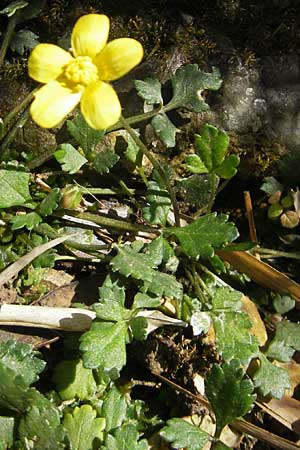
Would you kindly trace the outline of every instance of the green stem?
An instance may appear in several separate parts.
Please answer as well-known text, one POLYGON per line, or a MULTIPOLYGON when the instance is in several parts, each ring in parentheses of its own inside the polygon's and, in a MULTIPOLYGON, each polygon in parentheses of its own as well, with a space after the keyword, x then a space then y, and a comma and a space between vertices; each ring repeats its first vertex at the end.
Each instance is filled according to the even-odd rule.
POLYGON ((12 15, 9 19, 5 34, 2 43, 0 50, 0 67, 2 67, 6 54, 9 45, 11 40, 14 33, 15 27, 17 23, 15 15, 12 15))
POLYGON ((59 217, 63 217, 65 215, 71 216, 77 219, 88 221, 92 222, 105 228, 113 228, 121 230, 125 232, 143 232, 159 234, 161 232, 157 229, 141 225, 131 223, 116 219, 109 218, 109 217, 91 213, 87 212, 74 212, 68 211, 66 212, 55 212, 54 215, 59 217))
POLYGON ((18 130, 24 126, 29 117, 29 113, 28 109, 25 109, 12 128, 9 133, 7 133, 6 137, 3 141, 1 148, 2 153, 1 158, 4 159, 6 158, 9 152, 9 149, 10 145, 14 138, 18 130))
POLYGON ((262 257, 267 258, 271 258, 284 257, 294 259, 300 259, 300 253, 290 252, 279 251, 271 249, 265 248, 256 247, 255 250, 255 252, 261 254, 262 257))
POLYGON ((153 167, 158 173, 163 181, 171 199, 175 220, 175 225, 180 228, 180 215, 176 197, 175 193, 161 165, 160 164, 137 135, 128 123, 126 119, 121 115, 120 121, 125 129, 129 134, 136 144, 151 163, 153 167))
POLYGON ((209 202, 207 208, 207 213, 210 213, 212 209, 216 194, 217 186, 218 182, 218 178, 216 174, 214 173, 212 173, 212 181, 211 186, 212 184, 211 190, 209 202))
POLYGON ((29 104, 33 98, 36 91, 41 87, 37 87, 31 91, 24 99, 21 103, 20 103, 14 108, 4 117, 3 121, 4 133, 2 137, 4 137, 7 132, 8 125, 22 109, 26 108, 29 104))
MULTIPOLYGON (((64 244, 77 250, 88 252, 97 252, 101 250, 105 250, 110 248, 110 245, 102 244, 103 245, 97 244, 90 244, 80 243, 71 239, 65 241, 64 244)), ((53 230, 52 230, 47 227, 42 226, 44 225, 39 225, 34 228, 34 231, 41 235, 46 236, 51 239, 55 239, 61 236, 53 230)))

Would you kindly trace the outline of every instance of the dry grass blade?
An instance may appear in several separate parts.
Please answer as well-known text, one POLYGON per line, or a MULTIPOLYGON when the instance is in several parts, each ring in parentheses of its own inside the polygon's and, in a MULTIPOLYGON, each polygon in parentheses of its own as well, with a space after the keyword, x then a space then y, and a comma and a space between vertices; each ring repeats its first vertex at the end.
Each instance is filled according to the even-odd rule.
POLYGON ((300 302, 300 285, 269 265, 259 260, 249 253, 240 251, 218 250, 217 253, 221 258, 228 262, 239 271, 244 273, 250 277, 254 281, 260 285, 280 293, 289 293, 296 301, 300 302))
POLYGON ((36 247, 27 254, 23 256, 6 268, 0 275, 0 286, 9 281, 16 276, 17 276, 20 271, 29 264, 36 258, 43 253, 52 248, 56 246, 70 238, 76 235, 66 235, 61 237, 54 239, 44 244, 40 245, 36 247))

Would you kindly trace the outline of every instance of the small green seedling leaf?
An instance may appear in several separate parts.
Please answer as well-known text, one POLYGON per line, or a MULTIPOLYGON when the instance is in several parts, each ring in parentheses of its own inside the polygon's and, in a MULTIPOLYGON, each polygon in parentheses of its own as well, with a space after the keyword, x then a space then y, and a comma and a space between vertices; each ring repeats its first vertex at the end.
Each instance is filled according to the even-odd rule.
POLYGON ((112 385, 110 389, 106 392, 103 398, 103 402, 101 410, 101 414, 105 419, 106 422, 105 431, 108 432, 121 426, 126 417, 127 404, 125 396, 118 390, 116 386, 112 385))
POLYGON ((163 102, 161 92, 161 84, 158 79, 148 78, 147 77, 144 81, 142 80, 136 80, 134 81, 135 87, 139 96, 145 100, 147 104, 162 104, 163 102))
POLYGON ((60 200, 61 200, 62 196, 62 194, 59 188, 53 188, 49 194, 42 200, 37 209, 38 213, 42 216, 47 216, 53 213, 54 210, 58 208, 60 200))
POLYGON ((167 424, 159 433, 166 441, 172 443, 172 448, 179 449, 184 448, 187 450, 202 450, 205 444, 210 440, 210 436, 205 432, 195 425, 191 424, 184 420, 179 418, 168 419, 167 424))
POLYGON ((14 217, 9 221, 12 223, 12 230, 17 230, 22 228, 26 228, 30 231, 42 221, 42 217, 38 214, 35 212, 30 212, 32 213, 25 214, 21 214, 14 217))
POLYGON ((233 360, 228 363, 225 363, 221 366, 215 364, 208 373, 205 382, 205 386, 206 394, 212 407, 216 417, 216 436, 219 437, 224 426, 230 423, 237 418, 243 417, 251 408, 256 396, 252 394, 254 387, 250 380, 244 378, 245 375, 239 360, 233 360))
POLYGON ((295 350, 300 350, 300 323, 294 323, 286 320, 277 324, 275 336, 271 342, 265 355, 269 358, 276 359, 282 362, 289 362, 289 361, 293 355, 295 350))
POLYGON ((273 364, 266 358, 264 354, 260 353, 259 356, 260 361, 260 365, 258 369, 254 374, 253 379, 255 387, 258 387, 259 392, 264 396, 271 396, 280 399, 284 394, 286 389, 290 389, 290 381, 288 372, 284 369, 273 364))
POLYGON ((83 361, 84 367, 92 369, 101 367, 105 370, 109 371, 113 369, 120 371, 126 363, 126 343, 128 326, 126 322, 122 321, 114 323, 112 322, 101 322, 93 321, 90 331, 84 333, 80 340, 81 342, 80 349, 83 353, 83 361))
POLYGON ((194 174, 197 174, 208 173, 208 169, 207 168, 200 157, 196 154, 191 154, 186 157, 186 169, 190 172, 194 174))
POLYGON ((105 130, 96 130, 90 127, 87 123, 80 112, 72 121, 70 120, 67 121, 67 126, 68 130, 71 135, 76 141, 79 146, 86 152, 92 152, 97 144, 97 143, 101 141, 105 133, 105 130))
POLYGON ((60 144, 56 151, 54 152, 54 156, 58 162, 62 165, 62 170, 71 174, 78 172, 81 167, 87 162, 87 159, 83 156, 70 144, 66 143, 67 144, 60 144))
POLYGON ((25 30, 20 30, 18 31, 14 34, 10 43, 10 47, 12 51, 16 52, 20 55, 23 56, 25 52, 25 50, 30 50, 34 48, 39 43, 38 36, 38 35, 29 30, 27 30, 23 29, 25 30))
POLYGON ((155 131, 155 132, 166 146, 167 148, 171 148, 175 147, 176 143, 176 133, 179 131, 170 120, 166 114, 162 113, 161 114, 157 114, 151 121, 151 125, 152 125, 155 131))
POLYGON ((64 427, 68 433, 71 444, 71 448, 75 450, 93 450, 93 448, 98 448, 103 439, 103 432, 105 428, 105 419, 101 417, 96 418, 97 414, 96 411, 89 405, 83 405, 80 407, 75 407, 72 414, 67 414, 64 416, 63 423, 64 427))
POLYGON ((65 360, 57 364, 54 370, 53 380, 56 386, 57 391, 63 400, 77 399, 84 400, 93 396, 98 388, 94 378, 92 370, 84 368, 81 359, 78 360, 65 360))
POLYGON ((108 434, 105 440, 105 445, 102 450, 147 450, 149 447, 148 443, 146 439, 139 440, 139 433, 137 429, 136 425, 130 424, 125 424, 120 428, 115 431, 113 435, 108 434))
POLYGON ((228 156, 216 170, 216 173, 220 178, 229 179, 236 175, 237 172, 237 168, 240 162, 239 156, 231 154, 233 155, 228 156))
POLYGON ((52 406, 52 405, 49 401, 45 401, 43 405, 33 405, 28 411, 25 416, 21 418, 19 429, 20 438, 25 448, 34 448, 34 450, 61 450, 65 449, 65 431, 60 422, 60 415, 58 410, 52 406))
MULTIPOLYGON (((215 172, 221 165, 224 161, 225 156, 229 143, 229 138, 227 134, 223 131, 219 130, 215 127, 209 124, 204 124, 201 135, 195 135, 195 147, 199 157, 200 157, 209 172, 215 172)), ((229 169, 234 162, 233 160, 229 165, 229 169)))
POLYGON ((271 204, 268 209, 268 213, 267 214, 269 219, 273 219, 277 218, 281 215, 283 211, 283 207, 278 203, 273 203, 275 204, 271 204))
POLYGON ((31 197, 29 191, 29 180, 30 178, 28 173, 14 170, 8 170, 2 169, 0 172, 0 183, 1 187, 0 194, 0 208, 8 208, 14 206, 22 205, 31 200, 31 197))
POLYGON ((227 221, 228 215, 211 213, 201 217, 192 223, 184 227, 166 229, 164 234, 171 234, 176 236, 180 243, 182 249, 185 254, 193 258, 203 257, 202 258, 212 257, 214 254, 214 249, 220 248, 223 245, 236 239, 239 235, 235 226, 231 223, 227 221))
POLYGON ((171 202, 168 192, 166 190, 162 190, 156 181, 150 181, 148 189, 146 195, 146 200, 149 204, 142 209, 143 215, 146 221, 154 225, 157 224, 161 225, 165 225, 170 208, 171 202))
POLYGON ((111 149, 110 148, 106 148, 95 156, 94 163, 94 167, 97 172, 101 175, 109 172, 111 168, 115 166, 115 165, 119 160, 120 159, 118 155, 111 149))
POLYGON ((204 101, 201 95, 204 90, 218 90, 221 86, 222 82, 219 70, 213 67, 212 73, 206 73, 198 68, 197 64, 190 64, 178 69, 175 74, 171 79, 173 91, 173 97, 166 107, 169 109, 184 107, 193 111, 198 112, 208 111, 209 107, 204 101))

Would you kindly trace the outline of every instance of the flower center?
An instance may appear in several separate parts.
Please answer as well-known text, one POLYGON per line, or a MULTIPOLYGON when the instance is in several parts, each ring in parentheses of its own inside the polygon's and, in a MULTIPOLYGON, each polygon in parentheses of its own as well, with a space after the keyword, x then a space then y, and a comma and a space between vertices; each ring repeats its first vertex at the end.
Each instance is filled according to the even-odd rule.
POLYGON ((64 73, 65 76, 68 81, 77 85, 81 85, 86 86, 91 83, 98 80, 98 72, 97 68, 93 63, 90 57, 86 56, 79 56, 70 62, 69 62, 65 68, 64 73))

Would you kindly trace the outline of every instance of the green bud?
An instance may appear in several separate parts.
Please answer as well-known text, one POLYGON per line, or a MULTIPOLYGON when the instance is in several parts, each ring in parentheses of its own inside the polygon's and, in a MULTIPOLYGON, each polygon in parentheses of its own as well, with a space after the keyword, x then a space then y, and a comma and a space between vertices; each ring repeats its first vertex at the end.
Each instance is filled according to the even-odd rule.
POLYGON ((62 195, 63 194, 62 198, 60 202, 60 207, 65 209, 74 210, 80 205, 82 198, 82 193, 80 188, 76 186, 71 185, 64 187, 61 191, 62 195))

